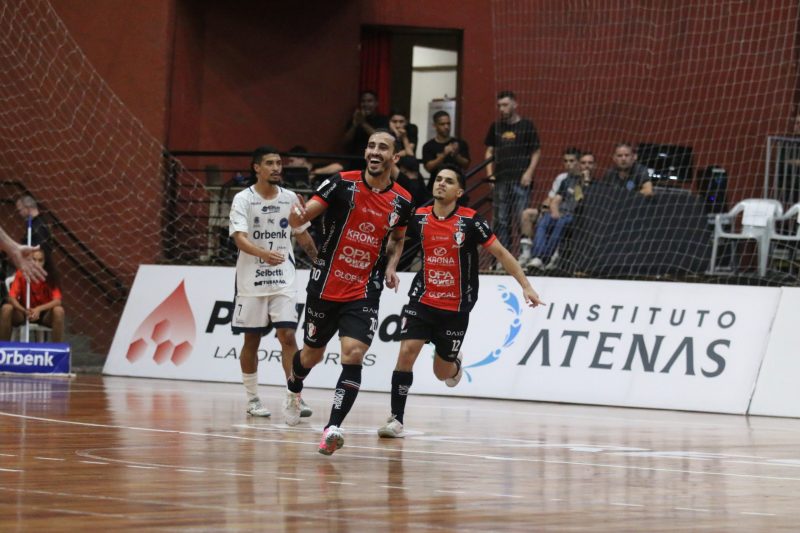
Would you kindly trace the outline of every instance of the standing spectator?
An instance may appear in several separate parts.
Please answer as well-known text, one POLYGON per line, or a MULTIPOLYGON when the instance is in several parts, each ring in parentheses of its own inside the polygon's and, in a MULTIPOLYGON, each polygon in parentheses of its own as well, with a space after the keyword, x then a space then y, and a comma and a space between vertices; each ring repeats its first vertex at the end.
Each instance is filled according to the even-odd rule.
POLYGON ((620 187, 632 192, 637 191, 644 196, 648 197, 654 194, 653 185, 647 169, 642 165, 637 162, 637 155, 631 144, 623 141, 615 146, 613 155, 614 167, 608 170, 604 176, 603 182, 620 187))
MULTIPOLYGON (((315 260, 317 251, 305 225, 289 230, 289 215, 292 204, 297 202, 297 194, 280 186, 282 178, 282 161, 277 149, 268 146, 256 148, 252 157, 252 168, 258 182, 235 195, 231 206, 229 232, 239 250, 236 266, 235 311, 232 323, 233 334, 244 333, 244 341, 240 357, 243 384, 248 400, 246 411, 249 415, 263 417, 270 416, 270 412, 262 403, 258 394, 257 353, 261 338, 274 326, 281 349, 283 367, 287 380, 291 371, 291 359, 297 350, 296 331, 298 321, 295 261, 291 239, 292 234, 309 257, 315 260)), ((310 409, 301 403, 308 417, 312 414, 310 409)))
POLYGON ((409 122, 405 113, 396 110, 392 110, 389 119, 389 128, 396 139, 396 153, 400 158, 408 156, 416 158, 416 148, 418 140, 418 129, 416 125, 409 122))
POLYGON ((378 430, 379 436, 389 438, 403 437, 403 416, 408 393, 413 381, 413 365, 426 342, 432 342, 435 348, 433 370, 436 377, 450 387, 457 386, 462 376, 462 345, 469 322, 469 314, 477 300, 479 292, 478 260, 479 246, 497 258, 522 288, 524 300, 533 308, 542 302, 511 254, 500 244, 483 218, 473 210, 457 205, 458 198, 464 194, 465 181, 462 171, 456 166, 444 166, 435 177, 434 205, 416 209, 409 226, 410 233, 419 233, 423 244, 423 268, 416 275, 409 292, 409 304, 403 308, 400 350, 391 385, 391 415, 384 426, 378 430))
POLYGON ((431 177, 428 183, 428 190, 432 192, 434 179, 440 168, 447 164, 455 165, 465 172, 470 163, 469 147, 465 141, 451 136, 451 118, 447 111, 441 110, 434 113, 432 118, 436 133, 434 137, 424 144, 422 150, 422 159, 423 165, 431 177))
POLYGON ((539 136, 535 126, 531 120, 522 117, 518 114, 516 95, 511 91, 501 91, 497 96, 497 104, 499 119, 490 126, 485 139, 486 151, 485 158, 494 157, 494 161, 487 166, 488 180, 494 184, 493 201, 493 229, 499 240, 507 249, 511 249, 513 230, 511 224, 518 220, 524 208, 528 206, 533 178, 541 153, 539 136))
MULTIPOLYGON (((29 217, 31 218, 32 238, 30 246, 39 246, 49 251, 52 245, 52 240, 51 233, 47 224, 41 216, 36 200, 31 195, 24 195, 17 199, 16 204, 16 208, 21 217, 27 221, 29 217)), ((28 244, 27 239, 27 229, 25 234, 20 241, 23 244, 28 244)))
POLYGON ((9 291, 8 302, 4 304, 0 310, 0 340, 10 340, 12 328, 25 323, 26 319, 33 323, 41 324, 52 328, 52 342, 62 342, 64 337, 64 310, 62 306, 62 296, 58 275, 52 263, 50 254, 43 249, 39 249, 32 252, 32 260, 47 273, 47 281, 31 282, 30 287, 30 302, 26 301, 27 297, 28 281, 22 269, 17 271, 9 291))
POLYGON ((364 170, 365 162, 361 158, 364 154, 369 138, 377 129, 388 129, 389 125, 388 117, 377 113, 378 101, 377 93, 368 89, 360 94, 359 105, 353 113, 352 117, 346 128, 344 139, 346 153, 353 156, 359 156, 359 158, 348 162, 347 167, 353 170, 364 170))
POLYGON ((370 137, 364 155, 367 167, 366 171, 344 172, 324 182, 305 206, 296 203, 288 220, 292 227, 298 227, 325 213, 326 237, 310 275, 307 291, 304 344, 303 349, 294 355, 292 378, 286 383, 291 392, 284 406, 285 421, 290 427, 299 423, 299 407, 295 396, 303 390, 303 380, 322 359, 327 345, 338 330, 341 344, 341 373, 335 389, 333 405, 318 448, 319 453, 331 455, 344 444, 342 423, 355 402, 361 383, 362 362, 378 327, 379 298, 384 285, 396 291, 399 281, 396 271, 412 209, 411 195, 391 179, 392 170, 398 159, 395 153, 395 138, 387 131, 378 131, 370 137))
MULTIPOLYGON (((548 209, 552 201, 558 193, 561 183, 566 179, 568 175, 579 175, 580 171, 579 163, 579 159, 581 155, 580 151, 574 147, 570 147, 565 149, 562 154, 562 158, 565 171, 557 175, 553 182, 551 189, 548 193, 548 196, 542 205, 542 209, 548 209)), ((534 226, 538 218, 539 210, 535 208, 527 208, 522 212, 521 221, 521 231, 522 237, 520 241, 521 252, 518 261, 524 268, 532 258, 531 253, 533 244, 534 226)))
POLYGON ((39 248, 16 243, 8 234, 4 229, 0 228, 0 249, 7 254, 13 263, 23 274, 27 278, 31 279, 35 282, 39 282, 44 280, 47 274, 41 265, 33 259, 33 255, 39 248))

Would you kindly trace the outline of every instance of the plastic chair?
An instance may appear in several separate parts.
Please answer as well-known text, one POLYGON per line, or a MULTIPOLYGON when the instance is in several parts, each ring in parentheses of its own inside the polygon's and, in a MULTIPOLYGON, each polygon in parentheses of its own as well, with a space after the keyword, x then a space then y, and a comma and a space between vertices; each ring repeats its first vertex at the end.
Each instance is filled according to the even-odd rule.
POLYGON ((727 213, 717 214, 714 219, 714 226, 713 243, 709 269, 710 274, 716 274, 717 251, 720 239, 755 240, 758 248, 758 274, 762 277, 766 275, 771 236, 774 231, 775 219, 783 215, 782 205, 778 200, 764 199, 746 199, 738 203, 727 213), (741 213, 741 231, 734 232, 734 223, 741 213), (729 231, 725 231, 725 227, 729 227, 729 231))

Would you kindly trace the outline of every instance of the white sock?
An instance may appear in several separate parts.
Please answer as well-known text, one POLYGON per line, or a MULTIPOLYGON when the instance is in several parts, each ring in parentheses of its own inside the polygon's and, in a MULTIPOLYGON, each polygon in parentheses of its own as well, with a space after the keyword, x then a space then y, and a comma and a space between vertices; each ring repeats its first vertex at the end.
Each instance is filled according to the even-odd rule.
POLYGON ((258 398, 258 381, 257 372, 250 374, 242 373, 242 379, 246 392, 249 401, 258 398))

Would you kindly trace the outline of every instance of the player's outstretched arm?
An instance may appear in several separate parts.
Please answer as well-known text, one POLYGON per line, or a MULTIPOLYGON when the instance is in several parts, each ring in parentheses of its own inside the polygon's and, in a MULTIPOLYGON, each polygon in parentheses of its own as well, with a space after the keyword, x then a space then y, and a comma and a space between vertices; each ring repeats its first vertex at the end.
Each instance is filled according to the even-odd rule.
POLYGON ((401 257, 404 245, 406 231, 404 227, 403 229, 394 229, 389 238, 387 245, 387 254, 388 258, 387 265, 385 272, 385 283, 388 289, 394 289, 397 293, 399 286, 399 278, 396 273, 398 264, 401 257))
POLYGON ((523 291, 523 295, 526 301, 532 308, 543 304, 539 296, 530 284, 519 263, 497 239, 488 246, 487 250, 500 261, 505 271, 513 277, 519 284, 523 291))

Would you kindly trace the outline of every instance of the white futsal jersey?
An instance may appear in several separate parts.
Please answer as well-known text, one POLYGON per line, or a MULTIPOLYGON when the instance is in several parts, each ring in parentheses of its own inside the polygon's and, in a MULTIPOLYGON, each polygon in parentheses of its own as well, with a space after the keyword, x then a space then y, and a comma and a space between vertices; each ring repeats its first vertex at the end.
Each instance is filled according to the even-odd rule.
POLYGON ((265 296, 296 291, 295 282, 295 260, 291 238, 291 233, 300 233, 308 227, 308 223, 294 230, 289 225, 289 215, 291 207, 297 200, 297 195, 292 191, 280 187, 277 195, 271 199, 262 198, 252 186, 235 195, 231 206, 229 231, 230 235, 238 231, 247 233, 249 240, 255 245, 268 250, 281 251, 287 258, 282 264, 271 266, 259 258, 240 251, 238 255, 236 270, 236 284, 237 294, 243 296, 265 296))

